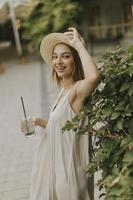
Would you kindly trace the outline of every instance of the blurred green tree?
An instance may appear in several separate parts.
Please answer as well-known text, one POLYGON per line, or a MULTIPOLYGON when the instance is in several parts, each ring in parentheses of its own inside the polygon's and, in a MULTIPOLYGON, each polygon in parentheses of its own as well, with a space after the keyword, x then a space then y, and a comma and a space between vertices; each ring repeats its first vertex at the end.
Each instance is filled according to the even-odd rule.
POLYGON ((30 6, 28 8, 25 12, 23 16, 23 20, 22 27, 23 30, 22 35, 23 39, 29 44, 27 49, 31 52, 38 50, 38 48, 43 37, 47 34, 51 32, 65 31, 69 26, 74 26, 78 28, 78 17, 80 9, 79 3, 73 0, 44 0, 31 0, 30 6))

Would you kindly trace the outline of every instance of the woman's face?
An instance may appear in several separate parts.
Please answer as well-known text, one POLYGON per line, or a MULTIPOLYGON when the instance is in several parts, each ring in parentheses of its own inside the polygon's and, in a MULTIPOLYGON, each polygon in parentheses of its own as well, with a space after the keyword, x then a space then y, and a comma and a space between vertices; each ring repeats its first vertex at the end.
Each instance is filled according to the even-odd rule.
POLYGON ((70 49, 67 45, 63 44, 57 44, 54 49, 53 52, 52 59, 53 67, 58 76, 61 78, 65 77, 66 78, 72 76, 72 75, 74 71, 74 60, 70 49))

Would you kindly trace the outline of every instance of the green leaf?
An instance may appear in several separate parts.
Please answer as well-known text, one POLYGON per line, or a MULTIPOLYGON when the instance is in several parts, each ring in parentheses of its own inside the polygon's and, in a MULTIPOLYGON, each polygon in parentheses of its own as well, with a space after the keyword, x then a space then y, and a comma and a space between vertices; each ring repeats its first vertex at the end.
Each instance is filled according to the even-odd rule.
POLYGON ((116 124, 115 129, 116 130, 118 131, 123 129, 123 119, 119 120, 118 120, 116 124))
POLYGON ((133 119, 132 119, 127 122, 125 123, 127 124, 125 124, 128 129, 130 134, 133 134, 133 119))
POLYGON ((121 86, 120 91, 124 91, 128 89, 130 87, 129 84, 130 83, 125 83, 121 86))
POLYGON ((129 97, 130 96, 132 96, 133 94, 133 85, 131 85, 128 90, 129 97))
POLYGON ((119 112, 113 112, 110 118, 112 120, 113 120, 119 117, 121 113, 119 112))
MULTIPOLYGON (((133 165, 133 152, 127 152, 124 157, 123 159, 123 163, 124 162, 131 164, 132 163, 133 165)), ((132 169, 132 171, 133 171, 133 170, 132 169)))

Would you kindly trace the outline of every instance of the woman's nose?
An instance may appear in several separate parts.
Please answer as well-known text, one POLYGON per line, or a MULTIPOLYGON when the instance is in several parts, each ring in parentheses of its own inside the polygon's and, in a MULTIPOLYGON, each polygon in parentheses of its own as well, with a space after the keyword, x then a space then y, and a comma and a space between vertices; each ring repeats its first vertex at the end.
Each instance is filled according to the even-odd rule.
POLYGON ((61 57, 59 57, 58 56, 57 61, 58 64, 62 63, 62 61, 61 57))

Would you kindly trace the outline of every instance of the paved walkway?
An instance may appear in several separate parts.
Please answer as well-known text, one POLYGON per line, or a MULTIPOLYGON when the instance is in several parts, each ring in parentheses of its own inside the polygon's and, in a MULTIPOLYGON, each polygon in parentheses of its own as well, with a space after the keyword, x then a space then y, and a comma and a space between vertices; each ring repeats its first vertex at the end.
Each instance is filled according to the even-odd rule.
MULTIPOLYGON (((30 178, 33 156, 36 144, 38 137, 34 137, 29 139, 24 137, 20 130, 20 120, 22 116, 22 109, 21 104, 20 97, 23 96, 27 110, 35 115, 41 115, 41 83, 40 79, 41 75, 40 66, 38 62, 28 63, 24 65, 16 62, 6 63, 6 70, 4 74, 0 74, 0 200, 28 200, 29 188, 30 178)), ((41 130, 37 130, 37 135, 41 134, 41 130)))
MULTIPOLYGON (((23 96, 25 103, 26 108, 28 112, 34 116, 40 116, 48 118, 50 107, 57 95, 57 90, 51 81, 50 68, 42 64, 38 61, 29 62, 24 64, 20 64, 18 60, 5 63, 6 69, 5 73, 0 75, 0 200, 28 200, 29 194, 30 178, 32 166, 34 152, 36 148, 36 144, 43 133, 43 131, 40 127, 36 129, 37 137, 27 138, 26 139, 20 130, 20 120, 22 116, 22 110, 20 97, 23 96)), ((98 200, 98 193, 99 192, 95 191, 95 200, 98 200)))

